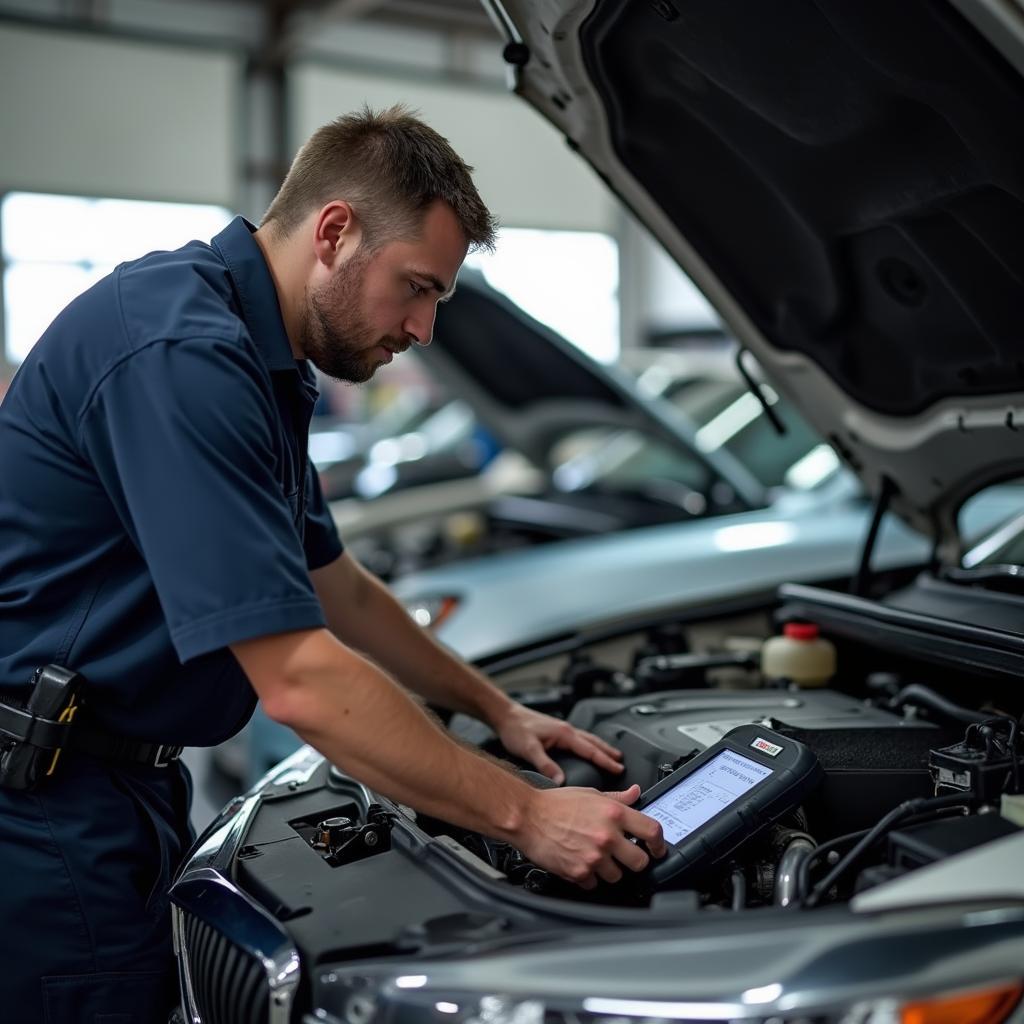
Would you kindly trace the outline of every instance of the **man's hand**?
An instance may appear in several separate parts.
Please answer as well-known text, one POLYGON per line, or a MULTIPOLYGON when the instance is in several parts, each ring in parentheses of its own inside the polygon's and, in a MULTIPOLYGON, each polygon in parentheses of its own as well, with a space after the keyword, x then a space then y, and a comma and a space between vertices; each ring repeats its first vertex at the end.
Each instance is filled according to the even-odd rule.
POLYGON ((520 833, 513 841, 532 862, 586 889, 594 888, 598 878, 612 884, 621 880, 624 868, 634 871, 642 871, 650 861, 648 853, 627 838, 627 833, 643 841, 652 855, 657 858, 664 856, 667 850, 659 822, 629 807, 640 796, 640 787, 635 785, 625 791, 603 794, 594 789, 576 788, 537 790, 520 833))
POLYGON ((347 554, 311 574, 331 631, 347 646, 365 653, 405 686, 437 706, 470 715, 494 727, 506 749, 535 766, 543 774, 561 784, 565 776, 546 752, 558 747, 594 763, 599 768, 615 775, 623 771, 620 752, 599 738, 557 720, 522 707, 479 672, 453 655, 425 630, 418 626, 382 583, 347 554))
POLYGON ((563 749, 591 762, 604 771, 617 774, 625 770, 621 760, 621 752, 597 736, 574 727, 568 723, 511 702, 497 722, 492 723, 505 749, 531 763, 544 775, 560 785, 564 780, 564 774, 556 762, 549 757, 547 751, 554 748, 563 749))

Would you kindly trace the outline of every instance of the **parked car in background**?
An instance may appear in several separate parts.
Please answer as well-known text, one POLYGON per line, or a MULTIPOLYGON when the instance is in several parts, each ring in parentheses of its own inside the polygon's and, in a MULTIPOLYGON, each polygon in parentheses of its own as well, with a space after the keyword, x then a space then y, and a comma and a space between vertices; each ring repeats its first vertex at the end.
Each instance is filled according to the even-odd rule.
POLYGON ((314 416, 309 437, 309 456, 318 472, 323 493, 328 501, 355 493, 355 478, 370 459, 375 446, 392 438, 416 431, 447 403, 426 387, 406 386, 389 390, 385 404, 361 420, 347 419, 327 413, 314 416))
MULTIPOLYGON (((643 349, 629 354, 626 372, 592 361, 471 274, 440 314, 436 338, 425 360, 454 397, 428 418, 420 432, 378 441, 375 446, 423 453, 394 468, 415 467, 386 494, 331 504, 350 554, 394 584, 417 618, 440 627, 442 638, 471 659, 480 652, 461 637, 484 643, 496 628, 508 637, 523 614, 538 623, 581 620, 580 598, 607 610, 611 593, 621 602, 638 583, 648 600, 665 600, 664 588, 653 584, 652 565, 673 598, 706 595, 710 571, 720 586, 734 585, 711 523, 754 509, 761 510, 751 525, 733 524, 767 550, 749 583, 769 587, 789 578, 795 558, 816 578, 824 565, 834 577, 850 572, 870 511, 855 480, 797 412, 766 385, 756 398, 735 367, 735 347, 722 335, 715 347, 694 353, 643 349), (475 376, 450 373, 462 350, 486 345, 491 331, 502 333, 501 361, 471 360, 475 376), (547 378, 537 397, 521 397, 512 415, 503 408, 509 375, 547 378), (477 456, 463 452, 478 442, 480 429, 503 440, 501 449, 476 476, 467 475, 477 456), (600 565, 604 582, 582 587, 572 564, 600 565), (424 434, 431 420, 449 423, 445 443, 432 445, 424 434), (763 534, 773 521, 782 532, 774 541, 763 534), (541 601, 522 591, 537 585, 546 595, 541 601), (454 614, 456 625, 434 621, 454 614), (545 553, 521 557, 539 546, 545 553), (548 415, 554 425, 538 429, 548 415)), ((248 727, 214 755, 221 771, 249 784, 296 748, 298 738, 257 711, 248 727)), ((898 533, 883 557, 905 564, 924 557, 922 540, 898 533)), ((746 566, 750 541, 734 546, 733 561, 746 566)), ((369 457, 360 473, 385 471, 369 457)))
POLYGON ((815 468, 797 465, 814 450, 818 475, 825 475, 839 464, 798 413, 769 388, 764 390, 764 404, 775 407, 788 429, 780 442, 771 421, 734 367, 735 348, 723 334, 713 350, 632 352, 625 368, 599 364, 522 311, 474 272, 464 272, 455 295, 439 312, 434 343, 415 355, 443 401, 414 427, 374 442, 339 475, 339 467, 318 463, 338 526, 350 550, 384 579, 460 559, 579 537, 766 506, 792 466, 799 481, 815 468))
MULTIPOLYGON (((1024 475, 1024 378, 1018 349, 1024 286, 1024 156, 1019 112, 1024 104, 1024 11, 979 0, 793 4, 588 0, 487 0, 505 36, 514 89, 566 136, 708 294, 739 342, 859 479, 873 506, 842 490, 840 473, 781 504, 544 547, 408 576, 398 583, 415 614, 524 701, 595 731, 624 750, 625 776, 607 779, 586 761, 562 760, 570 784, 649 787, 703 755, 739 726, 765 756, 760 779, 780 779, 768 758, 801 744, 818 764, 816 788, 765 808, 753 788, 694 826, 691 867, 674 882, 656 872, 586 892, 550 876, 509 845, 394 803, 305 746, 226 808, 192 852, 171 892, 184 1005, 194 1021, 286 1019, 323 1022, 501 1024, 748 1021, 760 1024, 1020 1024, 1024 1019, 1024 811, 1021 723, 1024 710, 1024 523, 1018 482, 1024 475), (837 654, 834 671, 803 688, 759 659, 762 645, 789 624, 794 644, 826 637, 837 654), (715 845, 705 831, 735 811, 729 843, 715 845)), ((501 754, 486 728, 456 715, 448 728, 501 754)), ((508 406, 548 382, 512 379, 508 406)))

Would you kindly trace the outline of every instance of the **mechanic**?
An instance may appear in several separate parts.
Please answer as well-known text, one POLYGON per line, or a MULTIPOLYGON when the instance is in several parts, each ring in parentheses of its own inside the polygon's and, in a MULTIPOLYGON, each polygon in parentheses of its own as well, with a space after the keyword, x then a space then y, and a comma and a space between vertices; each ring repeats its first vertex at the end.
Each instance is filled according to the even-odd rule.
MULTIPOLYGON (((82 676, 82 705, 72 713, 53 772, 29 789, 0 784, 0 1014, 4 1021, 164 1021, 176 998, 166 894, 174 870, 192 838, 188 823, 190 781, 178 758, 183 745, 214 745, 239 731, 260 699, 266 712, 373 789, 422 811, 512 843, 536 863, 587 888, 645 867, 649 856, 627 836, 642 838, 655 857, 665 853, 659 824, 630 807, 639 788, 607 794, 585 789, 535 789, 506 767, 455 742, 405 689, 436 705, 476 716, 492 727, 507 750, 561 782, 551 751, 556 746, 618 773, 621 754, 599 738, 520 706, 418 628, 385 587, 343 552, 306 455, 309 418, 317 396, 311 364, 341 381, 361 382, 412 344, 429 344, 437 303, 451 294, 468 249, 493 246, 495 224, 473 185, 469 168, 437 133, 398 107, 343 116, 315 133, 301 150, 258 231, 239 217, 213 239, 122 265, 66 307, 28 355, 0 408, 0 700, 25 705, 40 666, 60 665, 82 676)), ((7 750, 31 750, 16 732, 6 736, 7 750)))

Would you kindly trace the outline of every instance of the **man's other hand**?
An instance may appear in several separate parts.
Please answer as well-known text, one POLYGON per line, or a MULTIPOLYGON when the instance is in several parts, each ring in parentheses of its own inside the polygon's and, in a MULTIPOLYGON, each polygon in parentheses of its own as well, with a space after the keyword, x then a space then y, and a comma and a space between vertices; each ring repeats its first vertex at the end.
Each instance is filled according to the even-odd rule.
POLYGON ((499 721, 493 724, 498 736, 506 750, 532 764, 538 771, 560 785, 564 780, 564 773, 548 754, 551 749, 563 749, 593 763, 603 771, 619 775, 624 769, 621 752, 597 736, 573 726, 566 722, 524 707, 512 702, 499 721))
POLYGON ((532 862, 586 889, 592 889, 600 879, 611 884, 622 880, 624 868, 636 872, 643 871, 651 857, 641 846, 630 841, 629 836, 642 840, 651 856, 661 858, 667 851, 660 823, 630 807, 640 795, 640 787, 635 785, 622 792, 601 793, 596 790, 574 787, 536 791, 516 844, 532 862))

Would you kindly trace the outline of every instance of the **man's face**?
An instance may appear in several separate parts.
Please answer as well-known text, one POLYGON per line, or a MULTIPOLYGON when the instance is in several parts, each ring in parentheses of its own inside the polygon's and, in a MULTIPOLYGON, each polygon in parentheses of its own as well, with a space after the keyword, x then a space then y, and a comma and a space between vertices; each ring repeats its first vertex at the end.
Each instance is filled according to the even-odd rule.
POLYGON ((438 201, 426 210, 418 239, 391 241, 368 253, 362 244, 332 274, 326 282, 308 287, 300 341, 303 352, 325 375, 339 380, 360 383, 369 380, 377 369, 413 344, 427 345, 431 339, 437 303, 451 294, 468 246, 451 208, 438 201))

